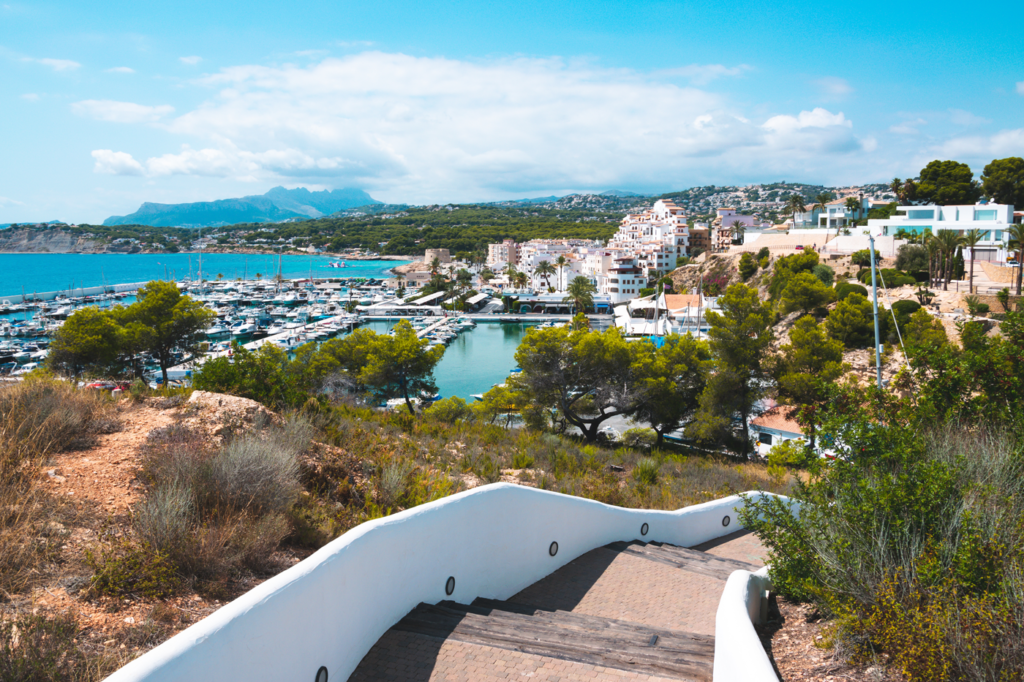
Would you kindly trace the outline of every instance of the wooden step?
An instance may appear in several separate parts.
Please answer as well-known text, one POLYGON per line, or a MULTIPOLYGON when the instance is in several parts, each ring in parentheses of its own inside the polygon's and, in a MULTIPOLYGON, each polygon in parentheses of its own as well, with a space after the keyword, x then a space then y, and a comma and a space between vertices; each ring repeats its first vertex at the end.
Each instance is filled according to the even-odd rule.
POLYGON ((691 572, 726 581, 730 574, 737 570, 757 571, 760 567, 750 563, 711 555, 701 551, 668 545, 660 545, 635 542, 614 542, 605 547, 621 553, 640 557, 691 572))
POLYGON ((638 643, 648 642, 656 634, 659 638, 657 642, 658 646, 670 648, 692 648, 713 652, 714 644, 714 636, 655 627, 628 621, 558 610, 554 611, 543 610, 533 606, 483 598, 478 598, 469 606, 478 610, 474 612, 496 615, 501 611, 556 624, 585 632, 636 633, 638 643))
POLYGON ((593 616, 585 620, 564 612, 540 612, 537 617, 521 613, 524 609, 518 605, 509 610, 478 605, 465 605, 449 602, 443 605, 420 604, 396 625, 394 629, 442 639, 450 639, 576 662, 684 680, 711 680, 714 647, 712 638, 650 629, 638 624, 608 623, 602 629, 593 616))

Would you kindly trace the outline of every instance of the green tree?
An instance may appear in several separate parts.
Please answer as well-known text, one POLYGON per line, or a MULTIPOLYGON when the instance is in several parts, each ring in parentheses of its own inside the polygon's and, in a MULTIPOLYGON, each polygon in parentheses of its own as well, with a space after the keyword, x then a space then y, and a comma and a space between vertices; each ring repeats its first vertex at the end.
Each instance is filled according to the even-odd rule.
POLYGON ((358 377, 379 402, 402 397, 411 415, 415 410, 411 399, 423 393, 434 394, 437 390, 432 373, 445 352, 442 346, 431 348, 429 340, 417 338, 415 330, 407 320, 401 320, 394 326, 394 336, 379 335, 371 342, 366 364, 358 377))
POLYGON ((927 272, 929 268, 929 258, 927 248, 923 246, 914 244, 902 244, 897 251, 896 265, 896 269, 910 273, 914 273, 927 272))
POLYGON ((613 416, 633 414, 643 401, 644 394, 640 377, 644 375, 646 364, 653 361, 653 345, 648 343, 628 343, 614 326, 603 332, 585 330, 573 331, 563 328, 531 329, 520 344, 515 357, 523 371, 517 375, 516 382, 523 392, 524 402, 559 412, 568 423, 578 428, 588 441, 596 441, 601 424, 613 416))
POLYGON ((912 354, 923 352, 930 352, 945 345, 949 341, 943 324, 922 308, 911 314, 907 323, 902 328, 903 341, 908 350, 912 354))
POLYGON ((751 253, 745 251, 741 256, 738 268, 741 277, 745 282, 757 271, 758 267, 757 263, 751 253))
POLYGON ((827 209, 827 204, 833 200, 834 195, 828 192, 821 192, 815 198, 815 203, 813 208, 826 213, 826 229, 832 226, 828 224, 827 209))
POLYGON ((594 301, 593 296, 597 291, 596 287, 587 277, 581 276, 577 276, 571 281, 566 289, 566 296, 561 300, 572 303, 574 312, 586 312, 588 308, 592 308, 594 301))
POLYGON ((560 255, 556 260, 555 265, 558 269, 559 273, 559 289, 563 289, 563 273, 569 262, 564 255, 560 255))
POLYGON ((936 160, 929 163, 920 173, 920 180, 916 187, 917 199, 942 205, 974 204, 981 195, 981 191, 973 177, 973 173, 967 164, 949 160, 945 161, 936 160))
POLYGON ((797 274, 792 277, 782 295, 781 302, 781 308, 784 313, 802 311, 805 315, 815 311, 821 310, 835 299, 835 291, 828 286, 812 273, 803 272, 797 274))
POLYGON ((304 401, 305 396, 297 390, 294 382, 289 376, 289 362, 286 352, 273 344, 264 344, 254 351, 249 350, 239 343, 233 342, 231 355, 208 359, 193 373, 192 386, 198 390, 229 394, 251 399, 271 407, 280 408, 299 405, 304 401))
POLYGON ((296 349, 294 358, 289 367, 289 373, 300 389, 314 393, 319 393, 330 387, 335 390, 341 388, 338 384, 345 384, 348 392, 358 394, 364 392, 364 387, 360 382, 360 374, 368 364, 370 355, 378 336, 374 331, 366 328, 359 328, 344 336, 328 340, 319 344, 313 343, 305 344, 296 349))
POLYGON ((56 373, 76 378, 85 368, 91 368, 102 372, 114 364, 120 349, 119 327, 111 314, 94 306, 89 306, 75 311, 66 319, 64 323, 54 334, 46 360, 47 366, 56 373))
MULTIPOLYGON (((858 293, 851 293, 839 302, 829 314, 825 321, 825 325, 830 337, 839 341, 847 348, 859 348, 873 345, 874 333, 873 306, 867 298, 858 293)), ((884 339, 887 329, 880 311, 880 333, 884 339)))
POLYGON ((745 455, 749 450, 749 419, 756 403, 764 393, 767 375, 766 358, 773 341, 772 314, 769 304, 760 301, 756 290, 739 283, 731 285, 718 300, 721 312, 709 311, 706 316, 710 327, 708 333, 712 354, 715 360, 715 371, 701 397, 697 418, 688 431, 703 441, 721 441, 726 432, 731 429, 731 417, 736 414, 742 423, 741 450, 745 455))
POLYGON ((641 368, 639 378, 642 384, 644 399, 633 416, 634 421, 648 423, 657 435, 657 443, 661 445, 665 433, 684 427, 691 422, 699 406, 700 397, 705 389, 710 368, 711 352, 707 342, 694 338, 691 334, 679 335, 665 336, 663 344, 641 368))
POLYGON ((773 371, 778 387, 780 402, 798 406, 797 421, 807 430, 811 448, 815 448, 816 428, 819 420, 818 411, 824 406, 827 396, 824 386, 836 380, 849 369, 843 363, 843 343, 829 337, 812 316, 806 316, 797 320, 789 335, 790 343, 782 346, 773 371))
POLYGON ((824 264, 818 264, 812 268, 812 273, 824 284, 828 287, 832 286, 835 280, 835 271, 831 266, 824 264))
POLYGON ((529 277, 525 272, 517 271, 512 275, 512 282, 516 289, 522 290, 527 288, 529 284, 529 277))
POLYGON ((938 248, 942 264, 941 276, 943 280, 943 289, 948 290, 949 283, 954 273, 956 256, 958 249, 964 241, 959 232, 952 230, 940 230, 934 238, 938 248))
POLYGON ((985 194, 996 203, 1014 205, 1016 209, 1024 208, 1024 159, 1017 157, 993 160, 984 167, 981 179, 982 187, 985 194))
POLYGON ((858 219, 858 215, 861 210, 861 202, 858 198, 850 196, 845 201, 845 206, 853 215, 853 216, 849 225, 855 224, 858 219))
POLYGON ((798 194, 794 194, 789 197, 786 206, 786 210, 792 214, 795 228, 796 214, 805 212, 805 201, 804 197, 798 194))
POLYGON ((812 273, 815 266, 819 265, 819 256, 814 250, 779 258, 775 262, 768 288, 769 295, 774 300, 778 299, 788 285, 791 278, 795 275, 803 272, 812 273))
POLYGON ((176 350, 188 355, 198 355, 198 344, 204 339, 204 332, 217 316, 214 312, 204 307, 202 303, 182 294, 174 282, 151 281, 139 290, 137 301, 127 308, 127 314, 130 319, 145 328, 141 341, 144 349, 152 355, 160 367, 164 384, 168 383, 167 371, 174 359, 176 350))

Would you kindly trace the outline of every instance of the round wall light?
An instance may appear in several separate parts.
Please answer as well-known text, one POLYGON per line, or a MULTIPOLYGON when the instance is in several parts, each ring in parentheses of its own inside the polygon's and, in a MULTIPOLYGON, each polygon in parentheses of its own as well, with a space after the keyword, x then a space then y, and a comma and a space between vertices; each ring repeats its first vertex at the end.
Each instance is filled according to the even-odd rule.
POLYGON ((453 594, 455 587, 455 578, 451 575, 447 580, 445 586, 445 591, 446 595, 450 596, 453 594))
POLYGON ((321 666, 318 670, 315 677, 315 682, 328 682, 328 670, 326 666, 321 666))
POLYGON ((549 555, 553 557, 556 556, 559 547, 557 541, 552 541, 549 547, 549 555))
POLYGON ((722 526, 725 527, 729 526, 731 520, 730 516, 726 515, 723 519, 722 522, 722 526))
POLYGON ((646 536, 649 531, 649 526, 646 522, 642 524, 640 531, 642 536, 646 536))

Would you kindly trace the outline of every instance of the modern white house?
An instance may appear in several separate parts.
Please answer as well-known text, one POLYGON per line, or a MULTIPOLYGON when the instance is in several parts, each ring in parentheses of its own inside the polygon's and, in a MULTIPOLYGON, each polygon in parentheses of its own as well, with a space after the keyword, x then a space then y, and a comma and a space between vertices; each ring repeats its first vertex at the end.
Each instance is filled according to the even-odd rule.
POLYGON ((855 221, 866 217, 872 205, 870 199, 863 197, 857 197, 860 207, 856 210, 852 210, 846 206, 846 202, 849 197, 842 197, 826 204, 824 208, 816 204, 808 204, 802 212, 797 212, 793 218, 793 228, 819 228, 834 229, 850 226, 855 221))
POLYGON ((1005 230, 1014 222, 1014 206, 1001 204, 978 204, 974 205, 944 206, 936 205, 901 206, 896 209, 896 214, 886 219, 873 219, 868 221, 868 226, 873 234, 882 236, 919 235, 927 231, 933 234, 946 230, 952 230, 963 234, 974 229, 982 231, 982 240, 974 251, 974 260, 997 262, 1006 262, 1005 230))

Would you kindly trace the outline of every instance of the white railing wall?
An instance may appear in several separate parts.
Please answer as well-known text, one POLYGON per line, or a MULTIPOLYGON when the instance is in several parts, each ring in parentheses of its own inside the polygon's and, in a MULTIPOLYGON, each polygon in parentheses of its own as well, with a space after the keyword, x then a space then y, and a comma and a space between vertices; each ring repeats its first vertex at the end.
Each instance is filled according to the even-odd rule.
MULTIPOLYGON (((501 483, 484 486, 358 526, 295 566, 270 579, 111 675, 109 682, 188 682, 232 680, 313 682, 321 665, 327 668, 331 682, 345 681, 376 641, 420 602, 434 603, 446 599, 467 603, 478 597, 506 599, 584 553, 613 541, 645 540, 692 546, 738 530, 737 511, 744 504, 738 495, 674 511, 632 510, 522 486, 501 483), (452 594, 445 594, 449 577, 455 578, 452 594), (551 542, 558 542, 557 554, 550 556, 551 542)), ((734 633, 723 631, 719 625, 719 646, 734 633)))
POLYGON ((715 648, 713 682, 778 682, 778 677, 754 627, 766 619, 768 604, 768 591, 771 587, 767 566, 755 572, 740 570, 733 572, 726 582, 716 615, 715 648))

